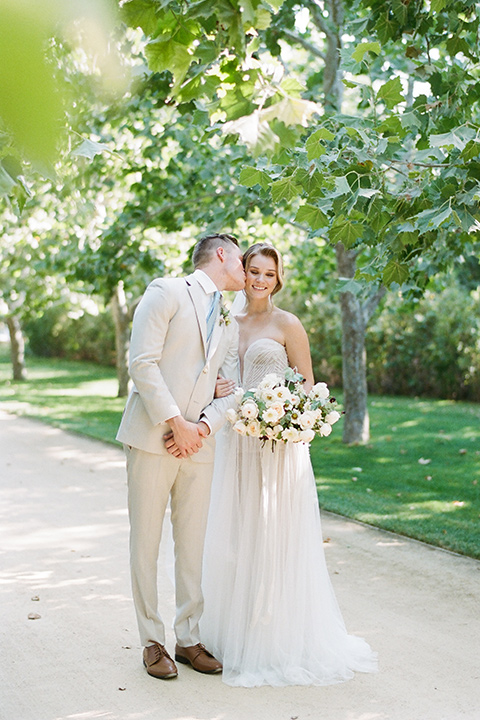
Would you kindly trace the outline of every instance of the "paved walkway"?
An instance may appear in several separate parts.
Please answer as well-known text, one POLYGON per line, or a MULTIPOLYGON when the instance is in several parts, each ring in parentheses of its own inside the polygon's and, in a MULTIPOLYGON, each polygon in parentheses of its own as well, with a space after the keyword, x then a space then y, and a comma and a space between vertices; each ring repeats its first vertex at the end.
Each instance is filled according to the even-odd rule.
MULTIPOLYGON (((125 507, 126 489, 122 450, 66 433, 34 421, 18 419, 0 411, 0 719, 5 720, 394 720, 479 720, 480 714, 480 563, 326 514, 323 518, 327 560, 348 630, 365 637, 379 653, 381 671, 375 675, 356 675, 351 682, 323 688, 303 687, 243 689, 226 687, 218 676, 204 676, 180 665, 178 679, 166 683, 148 677, 143 669, 130 592, 127 559, 128 525, 125 507)), ((165 580, 161 603, 173 617, 171 585, 165 580)))

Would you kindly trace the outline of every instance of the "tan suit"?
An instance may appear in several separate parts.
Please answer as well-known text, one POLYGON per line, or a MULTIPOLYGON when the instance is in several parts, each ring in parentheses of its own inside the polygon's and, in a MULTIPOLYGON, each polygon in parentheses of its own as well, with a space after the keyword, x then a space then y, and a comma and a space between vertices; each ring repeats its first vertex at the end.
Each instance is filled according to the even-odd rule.
POLYGON ((238 382, 238 326, 233 318, 229 326, 219 318, 207 347, 206 338, 205 292, 197 273, 184 278, 156 279, 150 284, 135 313, 130 348, 130 372, 134 385, 128 399, 117 436, 126 449, 129 493, 130 545, 133 595, 142 644, 146 645, 153 641, 165 644, 165 628, 157 609, 157 562, 164 515, 170 496, 175 548, 176 605, 175 629, 178 643, 185 647, 199 643, 198 623, 203 607, 201 588, 201 569, 215 445, 214 434, 223 424, 226 410, 232 403, 231 397, 213 400, 217 372, 238 382), (194 423, 204 416, 212 430, 199 452, 185 459, 178 459, 169 454, 164 447, 163 437, 170 429, 165 420, 179 414, 194 423))

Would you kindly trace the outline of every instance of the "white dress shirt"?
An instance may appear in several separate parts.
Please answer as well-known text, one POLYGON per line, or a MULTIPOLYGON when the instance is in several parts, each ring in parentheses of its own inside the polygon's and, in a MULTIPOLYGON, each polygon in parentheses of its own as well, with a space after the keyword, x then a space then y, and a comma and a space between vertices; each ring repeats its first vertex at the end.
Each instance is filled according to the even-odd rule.
POLYGON ((197 268, 194 272, 193 275, 198 281, 205 293, 204 298, 204 302, 205 316, 206 316, 210 307, 213 293, 219 290, 213 280, 203 271, 197 268))

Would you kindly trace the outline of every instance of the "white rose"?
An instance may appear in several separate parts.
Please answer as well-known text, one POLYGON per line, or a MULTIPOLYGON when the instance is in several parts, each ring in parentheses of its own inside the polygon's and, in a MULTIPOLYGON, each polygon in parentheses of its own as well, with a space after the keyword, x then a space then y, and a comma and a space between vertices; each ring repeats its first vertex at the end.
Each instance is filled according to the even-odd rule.
POLYGON ((285 411, 283 406, 282 403, 277 401, 277 402, 272 403, 270 407, 277 413, 278 419, 282 418, 285 414, 285 411))
POLYGON ((247 428, 245 424, 240 420, 233 425, 233 429, 241 435, 244 436, 247 434, 247 428))
POLYGON ((237 413, 233 408, 229 408, 226 412, 226 418, 229 422, 233 424, 237 421, 237 413))
POLYGON ((291 398, 291 394, 289 390, 289 389, 284 386, 281 386, 275 389, 275 395, 277 399, 283 402, 290 402, 291 398))
POLYGON ((290 442, 298 442, 300 438, 300 434, 299 431, 294 428, 289 427, 291 428, 286 428, 282 433, 282 437, 285 441, 290 442))
POLYGON ((328 398, 329 394, 329 390, 327 384, 323 382, 319 382, 313 386, 311 392, 313 396, 320 399, 324 399, 328 398))
POLYGON ((272 440, 275 438, 276 434, 274 429, 270 427, 267 427, 265 431, 265 433, 268 439, 272 440))
POLYGON ((278 424, 273 428, 275 435, 277 435, 283 432, 283 428, 282 425, 278 424))
POLYGON ((296 407, 300 402, 300 397, 297 395, 292 394, 290 400, 291 404, 296 407))
POLYGON ((254 437, 259 437, 260 435, 260 424, 258 420, 251 420, 248 425, 247 428, 247 435, 254 437))
POLYGON ((311 429, 305 429, 300 432, 300 439, 302 442, 309 443, 313 440, 315 436, 315 432, 311 429))
POLYGON ((339 412, 335 410, 333 410, 327 414, 325 418, 325 422, 329 423, 331 425, 335 424, 340 418, 341 416, 339 412))
POLYGON ((303 430, 310 429, 314 426, 317 418, 315 413, 307 411, 301 414, 299 418, 299 424, 303 430))
POLYGON ((258 415, 258 408, 256 404, 252 401, 246 401, 241 408, 241 415, 246 418, 256 418, 258 415))
POLYGON ((259 388, 264 389, 270 389, 279 384, 283 380, 278 375, 274 373, 270 373, 265 376, 259 384, 259 388))
POLYGON ((241 402, 242 398, 243 398, 244 392, 243 388, 239 387, 237 387, 234 392, 234 396, 236 401, 239 402, 241 402))
POLYGON ((332 431, 332 428, 330 424, 326 423, 325 423, 321 426, 320 431, 320 435, 325 437, 329 435, 332 431))
POLYGON ((265 389, 267 390, 262 390, 260 398, 262 400, 268 405, 269 405, 276 400, 275 394, 273 390, 271 389, 265 389))

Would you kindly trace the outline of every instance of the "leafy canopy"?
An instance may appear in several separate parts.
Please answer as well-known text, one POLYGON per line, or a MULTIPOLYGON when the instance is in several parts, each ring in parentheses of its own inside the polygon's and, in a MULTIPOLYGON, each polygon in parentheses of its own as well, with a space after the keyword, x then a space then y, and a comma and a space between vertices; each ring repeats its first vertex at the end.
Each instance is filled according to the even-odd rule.
POLYGON ((381 279, 386 285, 415 281, 421 288, 437 271, 447 268, 460 256, 478 248, 480 179, 478 3, 474 2, 356 0, 352 2, 271 2, 226 0, 185 3, 154 0, 128 0, 121 8, 123 19, 148 35, 146 54, 150 69, 169 78, 164 101, 192 114, 193 122, 204 123, 207 110, 213 127, 222 126, 227 142, 245 142, 253 159, 239 171, 239 179, 260 202, 269 199, 293 220, 309 226, 311 233, 365 252, 359 275, 367 279, 381 279), (333 69, 327 52, 335 36, 341 60, 337 75, 344 81, 342 109, 331 104, 324 89, 326 72, 333 69), (309 17, 303 29, 298 28, 299 10, 309 17), (306 60, 290 60, 300 47, 306 60), (284 60, 286 46, 291 48, 288 62, 284 60))

